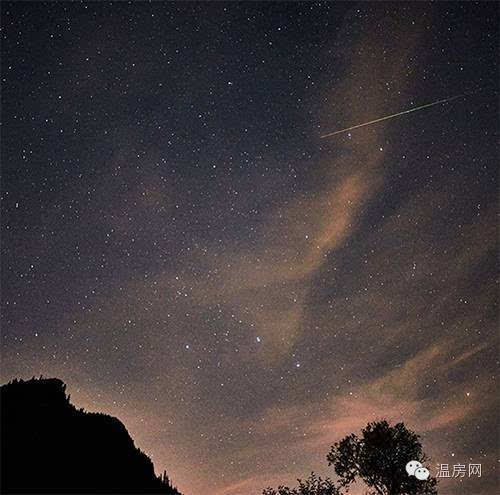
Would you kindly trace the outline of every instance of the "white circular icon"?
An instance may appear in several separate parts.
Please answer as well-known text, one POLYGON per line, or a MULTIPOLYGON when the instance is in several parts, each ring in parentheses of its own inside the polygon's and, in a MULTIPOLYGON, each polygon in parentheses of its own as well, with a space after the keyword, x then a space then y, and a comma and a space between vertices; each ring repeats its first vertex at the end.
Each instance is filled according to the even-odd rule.
POLYGON ((420 467, 416 469, 414 474, 417 479, 420 480, 427 480, 429 477, 430 473, 428 469, 424 467, 420 467))
POLYGON ((412 476, 415 475, 415 471, 419 468, 422 468, 422 464, 419 461, 413 460, 406 464, 406 470, 408 474, 408 475, 412 476))

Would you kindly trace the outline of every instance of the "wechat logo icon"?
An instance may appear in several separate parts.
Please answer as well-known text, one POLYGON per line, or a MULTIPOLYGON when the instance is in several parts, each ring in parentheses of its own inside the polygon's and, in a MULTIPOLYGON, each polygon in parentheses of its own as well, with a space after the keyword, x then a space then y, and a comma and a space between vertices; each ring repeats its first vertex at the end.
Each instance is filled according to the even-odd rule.
POLYGON ((428 469, 422 466, 421 462, 413 460, 406 464, 406 470, 409 476, 415 476, 418 480, 423 481, 429 479, 430 473, 428 469))

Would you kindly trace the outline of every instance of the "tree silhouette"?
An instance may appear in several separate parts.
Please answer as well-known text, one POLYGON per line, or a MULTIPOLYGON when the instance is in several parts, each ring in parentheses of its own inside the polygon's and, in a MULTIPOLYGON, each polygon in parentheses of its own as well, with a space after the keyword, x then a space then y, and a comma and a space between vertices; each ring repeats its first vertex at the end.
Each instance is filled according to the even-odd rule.
POLYGON ((329 465, 333 465, 335 472, 339 478, 339 486, 348 488, 350 484, 360 479, 371 489, 370 495, 434 495, 438 493, 436 487, 437 481, 434 477, 423 481, 419 480, 406 472, 406 464, 413 459, 424 464, 427 459, 423 451, 417 434, 407 429, 403 423, 399 423, 391 427, 386 420, 370 423, 363 429, 361 438, 351 434, 332 446, 327 458, 329 465))
POLYGON ((337 484, 328 478, 324 479, 312 473, 306 481, 298 480, 299 484, 295 489, 280 485, 277 489, 267 487, 261 495, 340 495, 348 492, 352 483, 361 480, 366 484, 369 490, 365 495, 437 495, 437 479, 432 477, 426 480, 420 480, 408 474, 405 467, 409 461, 417 461, 423 464, 427 461, 417 434, 407 429, 403 422, 392 426, 385 420, 369 423, 362 431, 362 437, 351 434, 332 446, 327 456, 328 463, 333 466, 338 479, 337 484))
POLYGON ((324 479, 312 472, 308 479, 304 481, 300 479, 297 480, 299 483, 298 487, 290 489, 289 487, 283 486, 279 486, 277 490, 269 487, 269 488, 263 490, 263 495, 340 495, 340 493, 333 483, 333 481, 328 478, 324 479))

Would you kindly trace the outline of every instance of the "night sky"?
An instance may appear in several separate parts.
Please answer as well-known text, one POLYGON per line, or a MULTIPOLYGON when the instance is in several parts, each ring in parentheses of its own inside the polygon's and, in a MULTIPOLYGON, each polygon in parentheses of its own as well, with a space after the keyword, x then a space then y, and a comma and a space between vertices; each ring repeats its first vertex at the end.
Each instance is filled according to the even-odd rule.
POLYGON ((498 493, 498 263, 497 259, 498 123, 498 3, 390 3, 93 3, 2 2, 2 383, 15 377, 56 376, 64 380, 75 406, 111 414, 122 420, 139 447, 151 456, 158 474, 165 469, 185 495, 258 495, 267 485, 289 484, 313 471, 334 477, 325 459, 330 445, 374 419, 401 421, 421 435, 432 476, 438 463, 482 463, 482 476, 443 480, 439 486, 442 495, 498 493), (455 100, 324 139, 323 134, 458 95, 455 100))

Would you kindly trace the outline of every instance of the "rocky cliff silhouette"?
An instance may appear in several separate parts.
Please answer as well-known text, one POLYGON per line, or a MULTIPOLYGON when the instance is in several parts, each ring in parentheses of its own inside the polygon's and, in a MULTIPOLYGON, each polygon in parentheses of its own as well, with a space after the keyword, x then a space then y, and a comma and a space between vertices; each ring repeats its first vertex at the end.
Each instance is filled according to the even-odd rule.
POLYGON ((172 486, 166 474, 161 477, 155 475, 153 464, 149 457, 137 448, 123 424, 116 418, 103 414, 86 412, 73 406, 65 392, 66 386, 60 379, 33 379, 27 381, 15 380, 0 387, 1 411, 1 493, 44 493, 48 494, 67 493, 151 493, 181 495, 172 486))

